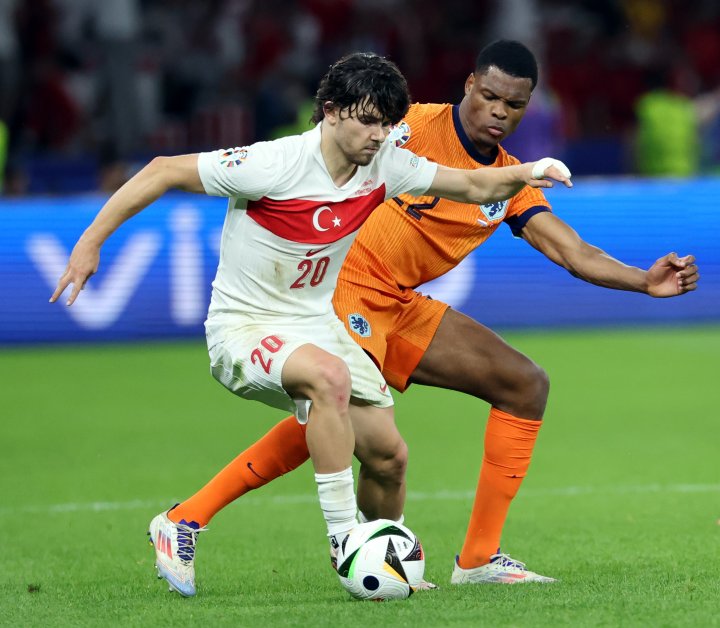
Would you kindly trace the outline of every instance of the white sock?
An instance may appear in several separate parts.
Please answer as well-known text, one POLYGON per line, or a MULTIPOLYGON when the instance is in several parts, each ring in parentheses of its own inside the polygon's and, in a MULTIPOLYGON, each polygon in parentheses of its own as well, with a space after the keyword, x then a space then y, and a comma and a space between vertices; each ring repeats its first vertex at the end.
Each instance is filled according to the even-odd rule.
POLYGON ((338 541, 346 534, 357 525, 356 515, 357 509, 354 491, 354 482, 352 468, 350 467, 340 472, 325 474, 315 474, 320 504, 327 526, 329 538, 335 536, 338 541))
MULTIPOLYGON (((358 511, 358 519, 360 523, 366 523, 370 521, 362 511, 358 511)), ((404 514, 401 514, 400 518, 396 520, 394 521, 399 524, 403 524, 404 522, 404 514)))

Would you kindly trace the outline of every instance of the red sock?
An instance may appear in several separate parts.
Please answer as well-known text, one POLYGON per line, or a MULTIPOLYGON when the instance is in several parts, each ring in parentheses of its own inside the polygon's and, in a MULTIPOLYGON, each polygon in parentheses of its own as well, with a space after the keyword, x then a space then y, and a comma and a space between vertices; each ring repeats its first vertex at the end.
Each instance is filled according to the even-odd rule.
POLYGON ((469 526, 459 560, 460 567, 468 569, 488 563, 491 555, 495 554, 500 546, 500 538, 510 505, 517 492, 529 466, 534 446, 542 421, 517 418, 493 407, 490 412, 485 435, 484 456, 469 526))
POLYGON ((249 491, 260 487, 298 467, 310 457, 305 439, 305 425, 301 425, 293 415, 280 422, 261 438, 233 460, 208 483, 194 495, 171 510, 167 516, 176 523, 183 521, 194 521, 204 527, 214 515, 228 504, 249 491))

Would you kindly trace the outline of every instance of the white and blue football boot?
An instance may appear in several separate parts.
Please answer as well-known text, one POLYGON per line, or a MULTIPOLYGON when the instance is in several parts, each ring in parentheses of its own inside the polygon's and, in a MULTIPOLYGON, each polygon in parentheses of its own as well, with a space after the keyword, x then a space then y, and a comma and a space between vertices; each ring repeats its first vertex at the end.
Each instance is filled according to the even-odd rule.
POLYGON ((158 578, 164 578, 167 582, 171 591, 175 591, 186 598, 196 595, 194 564, 196 542, 199 533, 208 530, 194 522, 186 522, 176 523, 167 518, 167 513, 163 512, 152 519, 149 526, 150 543, 154 546, 156 557, 155 563, 158 578))
POLYGON ((531 582, 548 583, 557 582, 554 578, 544 576, 528 570, 522 562, 513 559, 509 556, 499 552, 491 556, 489 563, 475 568, 464 569, 459 566, 457 556, 454 563, 454 567, 451 579, 451 584, 483 584, 487 583, 506 584, 531 583, 531 582))

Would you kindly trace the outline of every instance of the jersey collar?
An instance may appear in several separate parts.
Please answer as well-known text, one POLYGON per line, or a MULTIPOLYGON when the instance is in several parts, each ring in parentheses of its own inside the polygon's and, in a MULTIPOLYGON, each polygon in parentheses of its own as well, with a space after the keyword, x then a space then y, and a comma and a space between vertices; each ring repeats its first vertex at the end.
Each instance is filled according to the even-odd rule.
POLYGON ((452 112, 453 121, 456 133, 459 140, 470 157, 480 164, 487 166, 492 165, 497 158, 499 151, 496 146, 490 157, 485 156, 480 153, 465 132, 460 120, 459 109, 459 105, 453 105, 452 112))

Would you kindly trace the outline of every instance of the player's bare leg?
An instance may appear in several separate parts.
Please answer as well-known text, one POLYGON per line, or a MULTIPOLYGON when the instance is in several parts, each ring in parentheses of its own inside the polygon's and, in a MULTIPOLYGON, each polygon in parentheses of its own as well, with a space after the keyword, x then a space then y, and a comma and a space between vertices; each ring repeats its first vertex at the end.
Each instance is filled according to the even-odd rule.
POLYGON ((302 346, 292 353, 284 365, 282 376, 283 387, 291 396, 304 397, 312 401, 309 420, 306 431, 306 439, 316 473, 332 473, 346 468, 351 464, 354 447, 354 438, 349 409, 351 386, 350 374, 346 364, 339 358, 313 345, 308 344, 302 346))
POLYGON ((448 308, 430 345, 410 378, 409 382, 462 392, 484 400, 497 408, 514 416, 527 419, 542 420, 549 391, 549 380, 544 370, 527 357, 509 345, 496 333, 465 315, 448 308))
POLYGON ((545 407, 549 388, 548 378, 544 371, 528 358, 511 347, 495 333, 468 317, 451 310, 447 310, 429 347, 411 377, 411 382, 460 391, 488 401, 492 405, 486 429, 483 461, 469 525, 462 550, 454 566, 452 580, 454 584, 494 582, 505 583, 530 582, 550 582, 554 580, 530 571, 521 563, 500 552, 500 538, 510 505, 527 471, 545 407))
POLYGON ((321 508, 327 524, 328 536, 338 543, 356 524, 356 505, 351 464, 354 447, 354 434, 350 420, 349 405, 351 390, 351 377, 346 364, 339 358, 311 344, 300 347, 291 354, 283 367, 282 378, 283 387, 294 398, 306 398, 312 402, 306 433, 307 445, 314 468, 321 508))
MULTIPOLYGON (((356 440, 355 455, 361 463, 359 474, 357 494, 361 521, 368 521, 382 518, 403 522, 403 513, 406 491, 407 446, 395 425, 393 408, 378 408, 367 404, 353 403, 351 407, 351 414, 356 440)), ((417 590, 432 590, 438 587, 433 583, 423 580, 417 590)), ((331 550, 331 563, 336 558, 331 550)))
POLYGON ((395 425, 393 408, 379 408, 358 402, 351 405, 350 413, 355 435, 355 455, 361 463, 359 474, 357 494, 358 508, 368 520, 383 518, 397 520, 402 516, 406 490, 405 473, 407 462, 407 447, 395 425))

